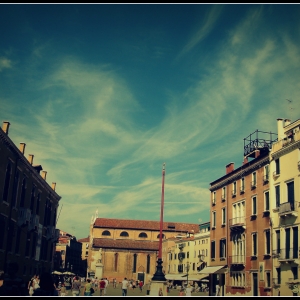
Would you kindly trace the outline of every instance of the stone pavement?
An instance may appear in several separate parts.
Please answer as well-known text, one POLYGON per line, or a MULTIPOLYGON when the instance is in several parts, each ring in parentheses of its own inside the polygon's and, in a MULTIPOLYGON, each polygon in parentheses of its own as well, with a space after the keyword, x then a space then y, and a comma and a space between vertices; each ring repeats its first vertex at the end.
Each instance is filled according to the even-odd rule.
MULTIPOLYGON (((113 286, 111 282, 107 288, 107 292, 106 296, 109 297, 118 297, 122 296, 121 284, 117 284, 117 288, 113 288, 113 286)), ((130 289, 128 289, 127 296, 131 296, 129 297, 136 296, 138 297, 143 296, 148 296, 150 295, 147 295, 146 285, 141 292, 139 288, 135 288, 134 290, 130 289)), ((172 288, 168 294, 168 295, 173 297, 175 296, 179 296, 179 290, 173 289, 172 288)), ((208 296, 208 292, 198 292, 196 293, 192 293, 192 296, 208 296)), ((95 296, 100 296, 99 290, 98 290, 92 295, 95 296)), ((84 284, 83 282, 81 291, 80 296, 83 296, 83 287, 85 283, 84 284)), ((72 296, 72 294, 70 290, 68 290, 67 296, 72 296)))

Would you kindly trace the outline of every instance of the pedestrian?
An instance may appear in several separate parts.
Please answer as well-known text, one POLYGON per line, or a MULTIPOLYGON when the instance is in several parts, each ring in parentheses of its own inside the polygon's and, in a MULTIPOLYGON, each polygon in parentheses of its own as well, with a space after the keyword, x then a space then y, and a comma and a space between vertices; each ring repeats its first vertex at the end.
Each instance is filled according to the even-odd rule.
POLYGON ((163 296, 163 293, 162 288, 159 288, 159 291, 158 296, 163 296))
POLYGON ((220 288, 218 284, 216 284, 216 292, 215 296, 219 296, 219 292, 220 288))
POLYGON ((179 292, 179 296, 184 296, 184 289, 182 287, 179 292))
POLYGON ((56 291, 55 285, 53 281, 52 275, 48 272, 43 272, 39 278, 39 288, 35 289, 33 295, 34 296, 57 296, 59 295, 57 289, 56 291))
POLYGON ((185 295, 188 296, 193 296, 191 295, 192 291, 192 288, 190 284, 188 284, 185 290, 185 295))
POLYGON ((140 281, 139 283, 140 293, 142 293, 143 287, 143 281, 140 281))
POLYGON ((92 296, 91 290, 92 286, 91 281, 89 278, 85 281, 87 281, 84 287, 83 292, 83 296, 92 296))
POLYGON ((129 284, 129 282, 126 277, 125 277, 123 281, 122 282, 121 289, 122 287, 122 296, 127 296, 127 291, 129 284))
POLYGON ((29 295, 26 284, 23 279, 17 276, 18 270, 19 270, 19 266, 17 262, 10 262, 7 267, 7 271, 4 275, 2 287, 1 285, 0 290, 0 296, 27 296, 29 295))
POLYGON ((73 296, 79 296, 80 293, 81 283, 78 276, 75 276, 72 284, 71 291, 73 296))
POLYGON ((62 284, 60 291, 60 296, 66 296, 67 294, 66 288, 65 284, 62 284))
POLYGON ((107 278, 104 278, 105 283, 104 294, 105 295, 106 295, 107 289, 109 282, 107 278))
POLYGON ((136 283, 133 279, 132 283, 132 287, 133 293, 136 287, 136 283))
POLYGON ((29 285, 29 296, 32 296, 34 292, 34 286, 33 288, 34 285, 33 280, 30 280, 29 285))
POLYGON ((113 280, 113 288, 116 289, 117 285, 117 281, 115 277, 113 280))
POLYGON ((101 278, 100 283, 99 281, 100 296, 104 296, 104 294, 106 283, 104 279, 105 278, 101 278))

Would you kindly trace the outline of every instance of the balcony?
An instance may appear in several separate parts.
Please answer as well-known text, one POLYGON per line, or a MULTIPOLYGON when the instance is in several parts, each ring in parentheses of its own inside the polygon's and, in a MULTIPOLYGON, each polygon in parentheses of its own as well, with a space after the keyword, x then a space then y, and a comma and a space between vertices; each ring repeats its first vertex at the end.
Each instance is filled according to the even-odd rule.
POLYGON ((226 200, 226 195, 222 195, 221 198, 221 202, 227 201, 226 200))
POLYGON ((234 256, 229 256, 229 265, 234 266, 238 266, 245 265, 245 255, 232 255, 234 256))
POLYGON ((278 261, 282 263, 294 262, 295 260, 299 258, 299 248, 292 248, 290 249, 280 249, 280 251, 277 250, 278 257, 278 261))
POLYGON ((257 182, 256 181, 252 181, 251 184, 251 190, 255 189, 257 185, 257 182))
POLYGON ((229 219, 229 226, 231 230, 241 230, 245 229, 245 217, 234 217, 236 218, 229 219))
POLYGON ((279 171, 274 171, 273 174, 273 178, 276 179, 280 176, 280 171, 278 170, 279 171))
POLYGON ((265 184, 269 183, 269 175, 264 175, 263 180, 263 184, 265 184))
POLYGON ((295 202, 285 202, 280 204, 279 209, 279 216, 284 218, 287 217, 293 216, 296 217, 298 216, 298 209, 299 205, 298 202, 294 201, 295 202))
POLYGON ((242 186, 240 188, 240 194, 244 194, 245 190, 245 188, 246 187, 242 186))
POLYGON ((215 206, 216 204, 216 199, 212 199, 212 206, 215 206))
POLYGON ((232 192, 232 196, 233 198, 236 197, 236 190, 233 190, 232 192))
POLYGON ((20 207, 18 210, 18 218, 17 222, 18 226, 24 226, 30 223, 31 215, 31 210, 28 208, 20 207))
POLYGON ((39 215, 35 214, 32 214, 30 220, 28 227, 28 230, 31 231, 37 231, 39 226, 39 215))

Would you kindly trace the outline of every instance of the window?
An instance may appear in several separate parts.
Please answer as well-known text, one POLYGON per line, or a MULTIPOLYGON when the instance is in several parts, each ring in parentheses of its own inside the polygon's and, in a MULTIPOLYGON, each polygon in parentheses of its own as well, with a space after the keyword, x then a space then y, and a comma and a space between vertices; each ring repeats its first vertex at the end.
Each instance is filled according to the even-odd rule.
POLYGON ((221 259, 225 259, 226 257, 226 239, 221 239, 220 242, 220 257, 221 259))
POLYGON ((295 209, 294 200, 295 202, 294 195, 294 181, 292 181, 287 183, 287 199, 291 206, 291 210, 294 210, 295 209))
POLYGON ((279 267, 280 268, 276 268, 277 276, 277 284, 281 284, 281 268, 279 267))
POLYGON ((269 211, 270 209, 270 202, 269 195, 269 191, 266 191, 264 194, 264 201, 265 211, 269 211))
POLYGON ((136 273, 136 268, 137 270, 136 266, 137 268, 137 254, 133 254, 133 267, 132 272, 135 273, 136 273))
POLYGON ((3 200, 4 201, 8 202, 8 195, 10 183, 11 177, 11 166, 9 162, 6 168, 5 179, 4 183, 3 200))
POLYGON ((213 211, 212 214, 212 228, 215 228, 216 226, 216 211, 213 211))
POLYGON ((224 208, 226 207, 222 208, 222 226, 226 225, 226 208, 224 208))
POLYGON ((234 183, 233 181, 232 188, 232 195, 235 196, 236 195, 236 191, 237 185, 236 180, 234 183))
POLYGON ((119 256, 118 253, 115 253, 114 256, 114 270, 116 273, 117 269, 119 256))
POLYGON ((144 232, 143 232, 139 234, 139 237, 142 238, 147 238, 148 237, 146 233, 144 232))
POLYGON ((276 159, 275 162, 275 175, 279 175, 280 173, 280 164, 279 159, 276 159))
POLYGON ((12 207, 16 207, 17 205, 17 200, 19 185, 19 172, 17 171, 15 175, 13 190, 12 203, 12 207))
POLYGON ((263 183, 265 183, 269 182, 269 165, 266 165, 264 168, 264 176, 263 183))
POLYGON ((212 205, 215 205, 216 203, 216 194, 215 190, 212 194, 212 205))
POLYGON ((215 258, 215 241, 211 241, 211 259, 214 260, 215 258))
POLYGON ((270 255, 271 253, 271 242, 270 235, 270 231, 269 229, 265 231, 265 254, 270 255))
POLYGON ((232 271, 234 272, 230 272, 231 279, 232 285, 233 286, 237 286, 244 287, 245 285, 245 272, 237 271, 232 271))
POLYGON ((256 187, 257 183, 256 172, 253 172, 252 175, 251 189, 257 188, 256 187))
POLYGON ((241 201, 241 202, 234 203, 233 206, 232 214, 233 218, 232 221, 232 225, 239 224, 244 224, 245 222, 245 201, 241 201))
POLYGON ((257 214, 257 199, 255 195, 253 198, 252 196, 252 216, 256 216, 257 214))
MULTIPOLYGON (((165 237, 164 233, 163 235, 162 233, 162 239, 166 238, 165 237)), ((158 233, 157 238, 160 238, 160 234, 159 235, 158 233)))
POLYGON ((266 271, 266 279, 265 283, 267 288, 271 288, 271 275, 270 271, 266 271))
POLYGON ((240 188, 240 192, 243 193, 245 189, 245 179, 243 176, 240 181, 240 186, 241 184, 240 188))
POLYGON ((147 258, 147 262, 146 273, 149 274, 150 272, 150 256, 148 253, 147 258))
POLYGON ((252 233, 252 256, 257 256, 257 233, 255 232, 256 233, 252 233))
POLYGON ((22 182, 21 194, 20 207, 24 207, 25 203, 25 196, 27 187, 26 184, 26 179, 24 178, 22 182))
POLYGON ((129 237, 129 236, 128 232, 124 231, 122 232, 121 232, 120 236, 125 237, 129 237))
POLYGON ((280 204, 280 185, 276 185, 278 186, 275 186, 275 194, 276 208, 279 208, 280 204))
POLYGON ((220 200, 225 201, 226 199, 226 187, 223 187, 222 190, 222 198, 221 196, 222 199, 220 200))
POLYGON ((280 230, 276 230, 275 233, 275 253, 273 254, 279 254, 280 252, 280 230))
POLYGON ((102 232, 102 236, 111 236, 111 233, 107 230, 106 230, 102 232))
POLYGON ((293 278, 294 280, 298 279, 298 267, 291 267, 292 275, 293 273, 293 278))
POLYGON ((245 255, 246 251, 245 242, 245 234, 235 233, 232 237, 233 244, 232 251, 232 263, 244 264, 245 262, 245 255))

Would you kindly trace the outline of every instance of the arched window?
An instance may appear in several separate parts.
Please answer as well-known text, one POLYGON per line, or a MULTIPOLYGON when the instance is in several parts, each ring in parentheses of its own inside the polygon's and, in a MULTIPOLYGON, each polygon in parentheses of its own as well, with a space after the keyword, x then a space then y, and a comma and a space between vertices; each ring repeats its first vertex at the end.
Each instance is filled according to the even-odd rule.
POLYGON ((128 232, 124 231, 122 232, 121 232, 120 236, 125 237, 129 237, 129 236, 128 232))
POLYGON ((143 232, 139 234, 139 237, 142 238, 147 238, 148 237, 146 233, 144 232, 143 232))
POLYGON ((106 231, 103 231, 102 236, 111 236, 111 234, 108 230, 104 230, 106 231))
MULTIPOLYGON (((162 239, 166 238, 165 237, 164 233, 163 235, 162 233, 162 239)), ((160 234, 159 235, 158 233, 157 238, 160 238, 160 234)))
POLYGON ((7 203, 8 195, 9 188, 11 177, 11 167, 10 162, 7 166, 6 170, 4 186, 3 197, 3 201, 6 201, 7 203))

